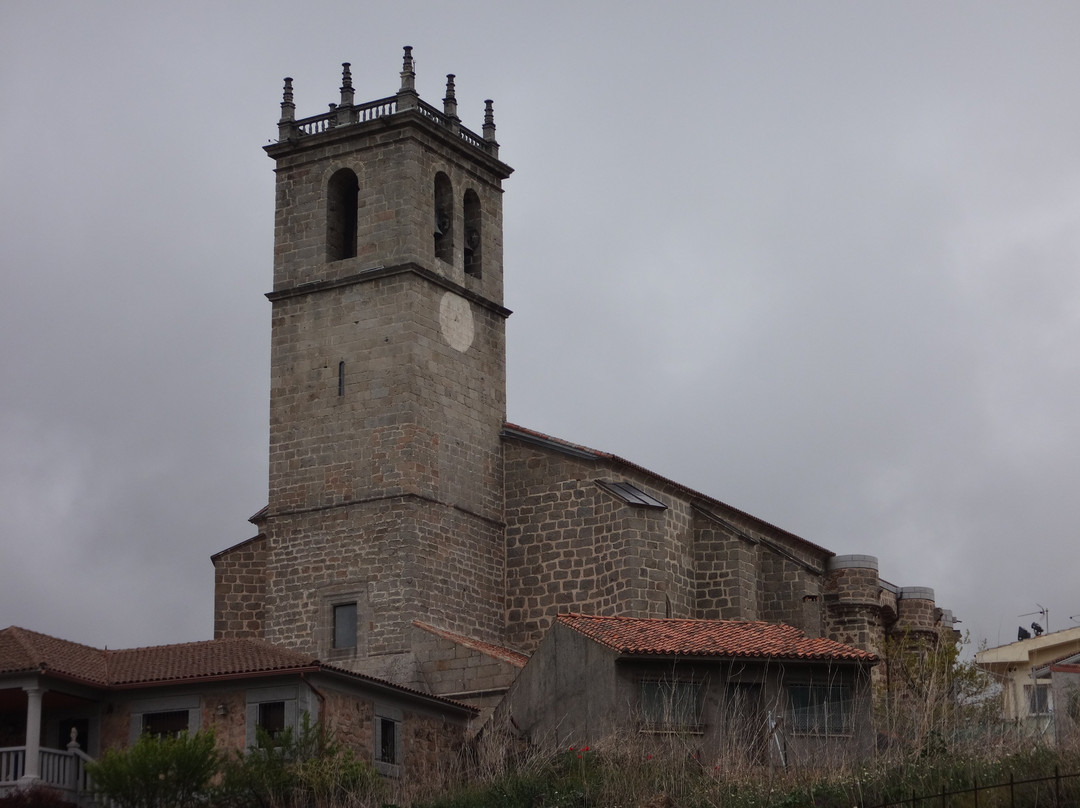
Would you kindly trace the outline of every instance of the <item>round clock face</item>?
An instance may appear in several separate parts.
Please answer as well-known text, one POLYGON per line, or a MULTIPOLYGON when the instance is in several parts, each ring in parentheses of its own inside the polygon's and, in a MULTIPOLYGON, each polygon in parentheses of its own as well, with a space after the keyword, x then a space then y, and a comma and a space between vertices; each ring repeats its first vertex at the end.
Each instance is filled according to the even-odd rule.
POLYGON ((471 346, 475 335, 474 323, 470 303, 462 297, 448 291, 441 297, 439 317, 442 336, 453 349, 459 352, 464 352, 471 346))

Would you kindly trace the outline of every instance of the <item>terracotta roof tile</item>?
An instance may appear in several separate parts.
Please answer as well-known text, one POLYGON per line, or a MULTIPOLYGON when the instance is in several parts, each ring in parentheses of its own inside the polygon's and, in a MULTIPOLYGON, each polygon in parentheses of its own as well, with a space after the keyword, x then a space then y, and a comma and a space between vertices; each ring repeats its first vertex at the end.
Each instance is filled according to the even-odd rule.
POLYGON ((161 682, 174 682, 194 679, 226 677, 271 672, 281 672, 316 669, 320 663, 313 657, 253 639, 220 639, 198 642, 141 648, 106 651, 110 683, 117 686, 161 682))
POLYGON ((873 654, 824 638, 809 638, 798 629, 782 624, 753 621, 627 618, 564 614, 558 616, 557 622, 623 655, 689 656, 794 660, 850 661, 874 664, 878 660, 873 654))
POLYGON ((66 677, 99 684, 107 684, 108 674, 105 651, 14 626, 0 630, 0 673, 11 673, 50 670, 66 677))
POLYGON ((329 671, 390 689, 453 705, 463 710, 476 712, 476 707, 323 663, 311 656, 253 639, 222 639, 179 644, 115 650, 98 649, 12 626, 0 631, 0 675, 34 672, 91 683, 107 689, 121 689, 269 674, 329 671))
POLYGON ((522 669, 528 661, 528 656, 507 648, 483 642, 458 634, 451 632, 417 621, 413 621, 413 625, 421 629, 470 649, 507 663, 522 669))

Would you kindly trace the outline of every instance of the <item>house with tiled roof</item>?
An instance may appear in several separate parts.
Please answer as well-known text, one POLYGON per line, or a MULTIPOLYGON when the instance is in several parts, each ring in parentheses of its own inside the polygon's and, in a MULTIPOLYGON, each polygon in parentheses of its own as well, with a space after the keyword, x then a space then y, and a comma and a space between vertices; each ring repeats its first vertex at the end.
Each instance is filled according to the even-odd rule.
POLYGON ((459 750, 477 710, 465 704, 325 664, 305 654, 252 639, 228 639, 131 649, 99 649, 11 626, 0 631, 0 794, 21 784, 41 780, 75 798, 87 788, 83 764, 107 748, 125 747, 144 733, 166 735, 211 729, 223 749, 243 750, 255 745, 257 727, 271 734, 299 726, 304 715, 331 730, 339 742, 369 760, 387 776, 421 776, 440 767, 459 750))
POLYGON ((679 748, 702 759, 727 764, 816 765, 850 759, 873 750, 874 735, 871 717, 870 670, 879 661, 873 654, 781 624, 756 621, 607 617, 571 613, 559 615, 498 708, 495 726, 532 744, 556 748, 593 745, 612 737, 634 738, 643 755, 670 748, 670 739, 677 736, 679 748))

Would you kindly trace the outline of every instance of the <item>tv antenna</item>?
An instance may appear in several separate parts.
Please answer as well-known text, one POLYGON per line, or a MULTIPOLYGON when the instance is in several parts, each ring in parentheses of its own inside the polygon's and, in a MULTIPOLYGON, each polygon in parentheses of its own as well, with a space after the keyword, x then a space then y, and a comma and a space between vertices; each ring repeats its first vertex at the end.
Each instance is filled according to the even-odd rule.
POLYGON ((1019 617, 1024 617, 1037 615, 1041 615, 1043 619, 1043 626, 1036 622, 1032 622, 1031 627, 1036 637, 1049 630, 1049 609, 1041 604, 1035 603, 1039 607, 1038 611, 1019 615, 1019 617))

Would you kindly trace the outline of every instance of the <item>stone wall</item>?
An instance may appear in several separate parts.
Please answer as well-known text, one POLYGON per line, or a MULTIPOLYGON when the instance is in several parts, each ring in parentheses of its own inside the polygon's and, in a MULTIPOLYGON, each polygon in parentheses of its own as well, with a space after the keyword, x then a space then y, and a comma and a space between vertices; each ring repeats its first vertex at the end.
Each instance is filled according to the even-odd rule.
POLYGON ((492 691, 504 691, 514 680, 522 667, 506 660, 497 658, 459 642, 444 638, 418 628, 413 629, 413 650, 419 660, 425 691, 438 695, 446 696, 478 706, 469 691, 477 691, 482 694, 492 691))
POLYGON ((722 522, 706 511, 695 510, 694 522, 695 616, 701 619, 758 619, 758 589, 759 545, 726 523, 722 522))
POLYGON ((114 703, 111 710, 107 709, 103 710, 100 718, 99 733, 99 745, 101 750, 123 748, 129 746, 130 726, 130 711, 121 703, 114 703))
POLYGON ((442 782, 460 765, 465 742, 465 729, 462 725, 450 723, 434 715, 406 710, 403 717, 403 776, 414 782, 424 783, 429 785, 442 782))
POLYGON ((501 453, 498 438, 505 417, 504 372, 504 321, 501 315, 454 295, 470 323, 471 342, 462 351, 447 343, 443 298, 453 294, 410 271, 353 285, 276 301, 273 314, 271 394, 269 519, 281 513, 344 505, 382 496, 418 494, 496 521, 501 520, 501 453))
POLYGON ((246 735, 246 704, 245 691, 233 687, 206 690, 202 692, 201 731, 214 731, 216 748, 223 751, 244 750, 250 745, 246 735))
POLYGON ((267 611, 274 618, 267 621, 266 639, 341 666, 404 684, 419 685, 422 681, 411 655, 411 621, 421 619, 493 643, 502 642, 502 586, 501 529, 460 510, 436 506, 420 497, 404 496, 323 511, 279 517, 268 524, 269 542, 267 611), (355 649, 334 649, 332 641, 333 606, 346 603, 356 603, 358 631, 355 649))
POLYGON ((505 316, 502 301, 501 182, 511 169, 419 114, 405 113, 267 147, 278 166, 272 329, 269 504, 264 527, 267 538, 265 638, 357 670, 414 685, 421 676, 410 648, 409 626, 416 617, 492 642, 502 642, 504 630, 502 452, 499 435, 505 420, 505 316), (355 256, 334 256, 328 236, 334 218, 330 178, 352 171, 358 183, 355 256), (331 618, 335 604, 356 603, 359 635, 354 649, 332 649, 331 618), (479 232, 482 273, 464 271, 466 193, 479 205, 468 224, 479 232), (448 235, 454 249, 435 252, 436 187, 448 186, 448 235))
POLYGON ((527 652, 536 646, 557 613, 567 612, 644 617, 692 617, 695 607, 694 549, 691 508, 649 475, 613 468, 608 463, 585 460, 511 440, 506 442, 506 574, 507 644, 527 652), (665 510, 631 505, 598 484, 597 480, 629 481, 669 505, 665 510))
POLYGON ((266 537, 261 535, 216 555, 212 558, 215 570, 214 639, 229 638, 259 638, 263 637, 266 599, 266 537))
POLYGON ((346 277, 363 268, 412 262, 435 266, 440 273, 498 304, 503 298, 503 256, 501 183, 512 170, 416 113, 343 127, 291 144, 281 143, 266 148, 276 162, 275 291, 306 283, 346 277), (356 244, 356 257, 327 261, 327 188, 330 178, 342 168, 356 173, 359 189, 356 244), (453 261, 433 264, 434 181, 440 171, 451 181, 453 205, 452 215, 453 261), (469 190, 477 194, 482 212, 481 247, 484 268, 480 277, 464 273, 464 195, 469 190))
POLYGON ((921 634, 936 637, 941 623, 941 610, 936 608, 934 591, 926 587, 902 587, 898 593, 897 606, 897 620, 892 629, 892 633, 921 634))
POLYGON ((369 761, 373 760, 374 728, 374 701, 328 688, 321 688, 319 692, 322 697, 320 702, 321 718, 326 728, 331 732, 336 743, 355 752, 360 757, 369 761))

